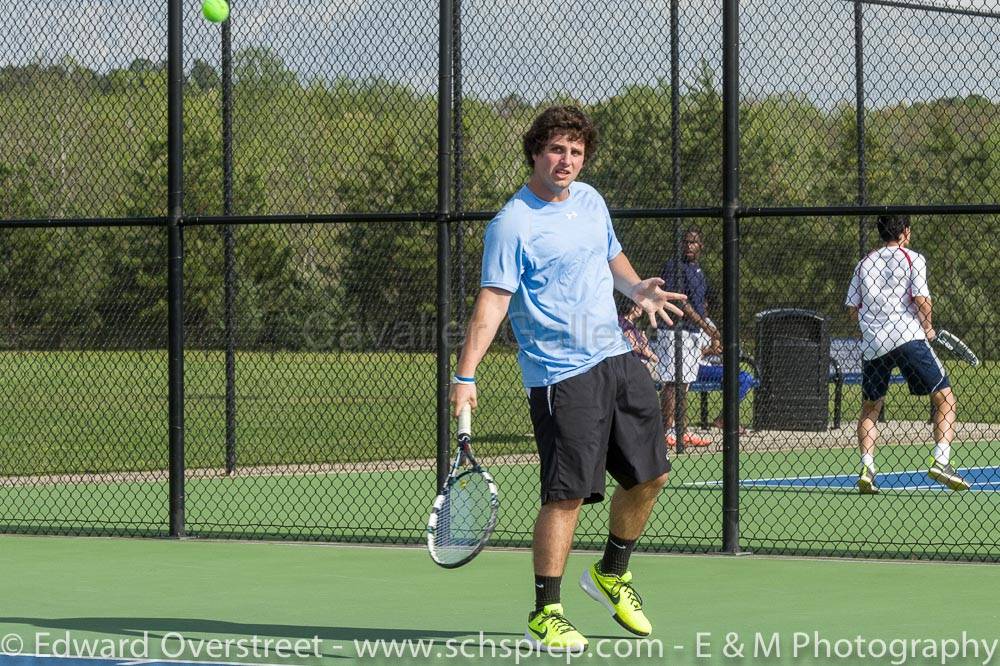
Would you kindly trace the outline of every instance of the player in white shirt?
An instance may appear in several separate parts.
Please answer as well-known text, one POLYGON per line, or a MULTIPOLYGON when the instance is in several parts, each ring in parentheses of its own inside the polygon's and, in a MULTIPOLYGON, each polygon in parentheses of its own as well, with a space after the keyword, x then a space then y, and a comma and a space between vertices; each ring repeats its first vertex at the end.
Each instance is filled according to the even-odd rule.
POLYGON ((869 254, 856 265, 845 304, 862 331, 862 408, 858 423, 857 433, 861 458, 861 471, 857 484, 861 494, 877 493, 874 457, 878 431, 878 420, 893 368, 898 366, 913 395, 930 395, 934 406, 934 446, 928 476, 954 490, 967 490, 969 485, 950 464, 950 449, 954 434, 956 403, 946 372, 929 344, 936 334, 932 325, 932 306, 927 281, 926 258, 907 248, 911 238, 910 217, 882 215, 877 220, 878 233, 885 245, 869 254))

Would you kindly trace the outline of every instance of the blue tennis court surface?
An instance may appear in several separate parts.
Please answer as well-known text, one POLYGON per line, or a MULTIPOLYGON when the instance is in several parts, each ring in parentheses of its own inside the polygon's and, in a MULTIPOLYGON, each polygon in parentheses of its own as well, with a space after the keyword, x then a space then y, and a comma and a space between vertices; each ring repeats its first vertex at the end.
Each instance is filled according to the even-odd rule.
MULTIPOLYGON (((843 474, 773 478, 743 479, 740 485, 745 488, 817 489, 841 489, 856 492, 857 473, 853 472, 843 474)), ((879 472, 877 476, 877 484, 880 490, 897 490, 901 491, 924 490, 938 490, 951 491, 930 479, 925 470, 879 472)), ((960 473, 971 485, 971 491, 1000 491, 1000 466, 961 468, 960 473)), ((722 481, 712 481, 684 485, 695 486, 721 486, 722 481)))

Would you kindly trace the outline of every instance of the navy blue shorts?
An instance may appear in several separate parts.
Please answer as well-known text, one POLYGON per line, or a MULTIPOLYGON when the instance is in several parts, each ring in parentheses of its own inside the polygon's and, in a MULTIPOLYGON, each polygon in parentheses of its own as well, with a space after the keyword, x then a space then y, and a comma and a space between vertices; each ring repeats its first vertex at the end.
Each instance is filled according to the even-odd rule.
POLYGON ((942 365, 926 340, 915 340, 906 343, 877 358, 862 361, 862 397, 868 401, 878 401, 886 395, 892 370, 897 366, 906 380, 911 394, 916 395, 927 395, 950 386, 950 382, 942 365))

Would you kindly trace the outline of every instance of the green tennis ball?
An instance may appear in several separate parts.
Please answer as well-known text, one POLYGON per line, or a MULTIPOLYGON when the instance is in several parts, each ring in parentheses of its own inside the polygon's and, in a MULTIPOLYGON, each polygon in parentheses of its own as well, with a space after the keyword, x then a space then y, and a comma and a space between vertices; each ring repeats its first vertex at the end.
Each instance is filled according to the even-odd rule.
POLYGON ((220 23, 226 20, 229 14, 229 6, 226 0, 204 0, 202 6, 202 12, 204 16, 209 22, 220 23))

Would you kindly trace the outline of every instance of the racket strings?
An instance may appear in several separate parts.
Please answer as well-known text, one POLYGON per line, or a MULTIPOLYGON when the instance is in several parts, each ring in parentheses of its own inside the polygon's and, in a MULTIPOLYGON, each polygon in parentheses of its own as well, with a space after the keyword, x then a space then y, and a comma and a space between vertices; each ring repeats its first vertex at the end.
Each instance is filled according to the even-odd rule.
POLYGON ((487 537, 493 511, 493 495, 485 477, 479 473, 464 474, 453 482, 438 513, 438 520, 434 536, 434 546, 439 560, 446 561, 459 561, 477 549, 482 541, 487 537))
POLYGON ((478 540, 479 536, 486 527, 491 514, 490 505, 491 494, 484 478, 481 474, 471 474, 463 477, 457 481, 449 494, 449 523, 456 542, 463 541, 469 539, 478 540))

